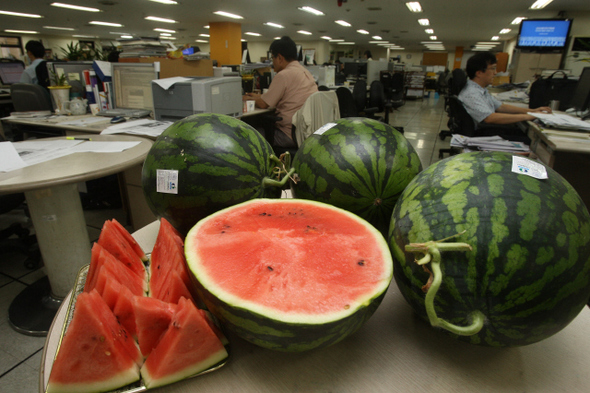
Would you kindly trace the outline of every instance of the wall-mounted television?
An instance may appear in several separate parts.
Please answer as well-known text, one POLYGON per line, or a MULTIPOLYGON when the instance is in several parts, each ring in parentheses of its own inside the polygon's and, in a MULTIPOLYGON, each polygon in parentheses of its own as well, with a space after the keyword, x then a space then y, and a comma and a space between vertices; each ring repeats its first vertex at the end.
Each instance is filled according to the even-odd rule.
POLYGON ((554 49, 561 49, 565 48, 571 27, 572 20, 568 19, 526 19, 521 21, 517 47, 523 49, 529 49, 540 50, 545 49, 549 50, 554 49))

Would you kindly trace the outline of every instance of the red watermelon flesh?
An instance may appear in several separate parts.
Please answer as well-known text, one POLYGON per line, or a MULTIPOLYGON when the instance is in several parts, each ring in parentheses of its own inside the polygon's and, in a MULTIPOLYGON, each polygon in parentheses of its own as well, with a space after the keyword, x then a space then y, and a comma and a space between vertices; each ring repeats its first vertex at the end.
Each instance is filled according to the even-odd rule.
POLYGON ((100 244, 108 251, 143 280, 146 280, 146 272, 145 267, 141 259, 135 252, 132 247, 116 228, 114 224, 108 220, 104 222, 98 242, 100 244))
POLYGON ((216 335, 223 345, 228 345, 229 341, 218 326, 214 323, 214 318, 210 312, 206 310, 201 309, 197 310, 204 316, 209 324, 209 325, 212 330, 216 335))
POLYGON ((175 242, 179 245, 181 249, 184 247, 184 243, 183 238, 179 232, 164 218, 160 218, 160 228, 163 228, 163 230, 171 235, 173 235, 175 242))
POLYGON ((103 249, 98 258, 98 269, 95 276, 94 284, 90 284, 88 290, 96 289, 101 295, 103 292, 106 280, 113 279, 130 289, 133 294, 140 296, 144 294, 147 284, 107 251, 103 249))
POLYGON ((99 264, 98 258, 99 260, 100 253, 103 248, 100 244, 94 242, 91 252, 91 260, 87 274, 85 284, 84 291, 89 292, 95 286, 96 280, 96 274, 98 270, 99 264))
POLYGON ((125 239, 129 244, 142 261, 147 261, 148 259, 141 247, 129 232, 125 228, 122 224, 121 224, 115 219, 111 219, 111 223, 119 232, 125 239))
MULTIPOLYGON (((123 286, 118 280, 114 279, 107 279, 104 283, 102 293, 99 292, 105 302, 109 308, 109 309, 114 310, 116 304, 122 290, 123 286)), ((106 272, 105 275, 109 275, 106 272)))
POLYGON ((134 313, 133 300, 134 294, 127 288, 123 286, 120 293, 113 310, 113 313, 117 319, 117 320, 126 330, 134 339, 137 335, 135 317, 134 313))
POLYGON ((48 393, 68 391, 109 391, 129 384, 139 380, 139 368, 135 361, 130 357, 120 340, 114 336, 110 328, 103 321, 94 308, 91 293, 81 293, 77 299, 73 318, 61 344, 56 358, 53 364, 47 388, 48 393))
POLYGON ((190 300, 180 299, 177 309, 167 330, 157 346, 152 351, 146 360, 140 371, 147 389, 168 384, 185 378, 205 370, 222 361, 228 356, 226 349, 211 329, 207 320, 190 300))
POLYGON ((163 301, 176 304, 182 296, 188 299, 192 299, 192 295, 190 291, 189 291, 179 273, 175 270, 169 270, 164 277, 164 281, 163 285, 159 288, 159 292, 154 297, 163 301))
POLYGON ((167 329, 175 312, 177 307, 175 304, 167 303, 155 298, 134 296, 133 302, 137 333, 137 337, 141 352, 146 358, 156 346, 167 329))

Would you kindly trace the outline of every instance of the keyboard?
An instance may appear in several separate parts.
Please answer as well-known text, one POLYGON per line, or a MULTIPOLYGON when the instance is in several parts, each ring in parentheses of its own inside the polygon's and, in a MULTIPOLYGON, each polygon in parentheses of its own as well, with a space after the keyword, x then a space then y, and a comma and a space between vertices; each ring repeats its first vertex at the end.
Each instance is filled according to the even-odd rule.
POLYGON ((111 117, 115 117, 120 116, 133 118, 136 117, 145 117, 151 114, 151 110, 129 109, 108 109, 106 110, 102 110, 97 113, 98 116, 111 117))

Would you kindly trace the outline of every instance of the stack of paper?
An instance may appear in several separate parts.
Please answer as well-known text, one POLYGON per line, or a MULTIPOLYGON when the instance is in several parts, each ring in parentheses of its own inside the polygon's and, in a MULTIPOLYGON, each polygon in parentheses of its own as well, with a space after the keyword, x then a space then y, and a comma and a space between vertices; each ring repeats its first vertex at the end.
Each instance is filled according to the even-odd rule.
POLYGON ((590 123, 582 120, 578 118, 565 114, 547 113, 542 113, 532 112, 528 114, 535 116, 547 127, 552 128, 574 130, 579 130, 590 131, 590 123))
POLYGON ((522 142, 508 141, 499 136, 477 137, 468 137, 461 135, 453 134, 451 141, 451 146, 470 150, 493 151, 499 151, 519 153, 525 153, 530 151, 528 146, 522 142))

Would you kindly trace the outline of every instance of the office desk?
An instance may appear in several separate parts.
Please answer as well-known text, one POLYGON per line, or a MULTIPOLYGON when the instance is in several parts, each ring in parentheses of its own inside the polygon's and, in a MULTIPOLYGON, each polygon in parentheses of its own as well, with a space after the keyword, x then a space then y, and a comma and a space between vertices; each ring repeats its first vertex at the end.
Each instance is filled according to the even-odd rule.
POLYGON ((561 175, 575 188, 588 208, 590 209, 590 183, 589 179, 590 163, 590 133, 584 132, 567 131, 546 129, 533 122, 528 122, 528 135, 531 140, 530 148, 539 158, 543 163, 557 171, 561 175))
MULTIPOLYGON (((447 392, 586 392, 590 384, 590 374, 588 370, 590 347, 588 328, 590 321, 590 310, 586 306, 573 322, 559 333, 539 343, 517 348, 497 348, 481 347, 457 341, 417 318, 398 290, 393 281, 383 301, 374 314, 359 331, 331 347, 300 353, 284 353, 260 348, 229 333, 231 350, 229 362, 217 371, 160 388, 158 392, 166 393, 211 392, 217 393, 254 392, 447 392)), ((49 376, 67 307, 65 301, 57 315, 45 344, 40 371, 40 392, 43 392, 49 376)), ((133 234, 146 252, 152 249, 159 225, 156 221, 133 234)))
POLYGON ((0 194, 24 192, 40 249, 48 279, 43 279, 29 287, 16 297, 9 309, 9 320, 15 329, 25 334, 38 335, 46 334, 59 304, 72 288, 79 267, 89 263, 90 259, 90 242, 88 237, 84 215, 76 182, 94 179, 117 173, 142 163, 152 145, 152 141, 142 138, 127 136, 103 136, 93 135, 93 139, 101 141, 140 141, 139 145, 119 153, 76 153, 39 164, 0 174, 0 194))

